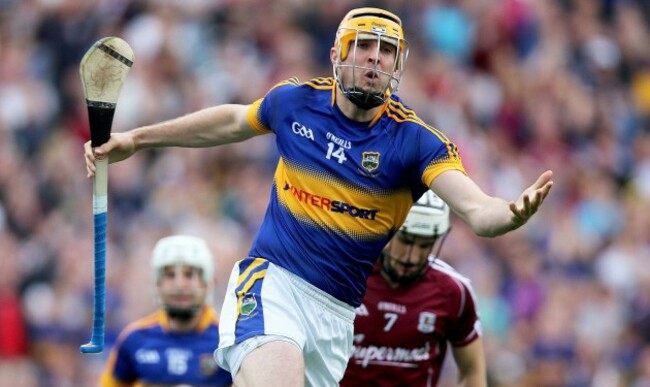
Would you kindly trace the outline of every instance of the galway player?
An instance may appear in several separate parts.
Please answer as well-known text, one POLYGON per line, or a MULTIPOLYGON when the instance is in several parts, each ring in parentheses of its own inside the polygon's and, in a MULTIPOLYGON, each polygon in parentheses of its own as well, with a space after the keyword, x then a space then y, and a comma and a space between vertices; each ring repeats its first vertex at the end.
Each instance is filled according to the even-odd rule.
POLYGON ((432 386, 437 383, 449 343, 459 371, 459 385, 475 387, 486 386, 486 369, 479 321, 476 310, 474 293, 469 281, 437 257, 444 239, 450 228, 449 207, 431 191, 427 191, 411 209, 403 225, 384 250, 378 263, 368 280, 368 287, 362 303, 356 310, 354 341, 354 350, 341 386, 432 386))

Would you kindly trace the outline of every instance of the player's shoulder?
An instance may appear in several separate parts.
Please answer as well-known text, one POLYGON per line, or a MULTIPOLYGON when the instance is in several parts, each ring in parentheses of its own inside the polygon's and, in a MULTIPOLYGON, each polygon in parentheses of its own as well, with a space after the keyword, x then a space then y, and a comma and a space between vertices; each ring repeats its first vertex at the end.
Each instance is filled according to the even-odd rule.
POLYGON ((313 78, 301 84, 305 88, 313 90, 320 90, 331 91, 335 85, 335 80, 331 77, 316 77, 318 78, 313 78))
POLYGON ((415 110, 408 105, 396 94, 392 94, 386 104, 384 115, 386 121, 390 126, 399 127, 398 133, 405 135, 414 135, 430 134, 435 136, 446 142, 447 140, 446 136, 439 130, 432 125, 428 123, 417 114, 415 110))
POLYGON ((142 335, 152 331, 160 329, 161 323, 160 312, 157 312, 144 317, 143 317, 132 322, 125 326, 120 333, 118 341, 124 341, 130 338, 134 338, 142 335))
POLYGON ((218 312, 211 306, 205 306, 203 312, 199 321, 198 328, 199 331, 203 331, 210 328, 214 328, 218 329, 218 326, 220 321, 220 317, 218 312))
POLYGON ((312 108, 320 106, 328 106, 331 98, 334 81, 330 78, 314 78, 302 83, 298 78, 294 77, 275 84, 264 97, 263 105, 267 107, 272 106, 281 106, 284 112, 288 113, 308 104, 312 108))
POLYGON ((284 80, 281 81, 277 83, 271 87, 270 92, 276 91, 279 90, 285 90, 295 88, 295 87, 300 85, 300 80, 296 77, 291 77, 291 78, 284 80))
POLYGON ((428 126, 409 105, 407 105, 397 94, 392 94, 388 100, 386 106, 386 116, 396 122, 406 126, 423 127, 428 126))
POLYGON ((429 260, 429 265, 430 269, 429 271, 432 275, 436 277, 436 281, 445 281, 448 283, 455 283, 460 291, 463 287, 468 290, 472 290, 472 285, 470 279, 457 271, 456 269, 446 262, 439 258, 429 260))
POLYGON ((312 93, 320 91, 331 91, 335 83, 334 79, 330 77, 323 77, 313 78, 302 83, 296 76, 277 83, 272 87, 270 92, 299 93, 312 93))

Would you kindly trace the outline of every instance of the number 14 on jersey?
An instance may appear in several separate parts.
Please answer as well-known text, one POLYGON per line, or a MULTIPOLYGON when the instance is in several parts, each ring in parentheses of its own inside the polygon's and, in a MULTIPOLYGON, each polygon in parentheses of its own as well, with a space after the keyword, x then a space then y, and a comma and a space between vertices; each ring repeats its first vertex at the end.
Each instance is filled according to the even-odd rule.
POLYGON ((328 150, 326 156, 327 159, 330 159, 335 158, 338 162, 340 164, 347 160, 344 149, 342 146, 338 146, 332 142, 328 142, 328 150))

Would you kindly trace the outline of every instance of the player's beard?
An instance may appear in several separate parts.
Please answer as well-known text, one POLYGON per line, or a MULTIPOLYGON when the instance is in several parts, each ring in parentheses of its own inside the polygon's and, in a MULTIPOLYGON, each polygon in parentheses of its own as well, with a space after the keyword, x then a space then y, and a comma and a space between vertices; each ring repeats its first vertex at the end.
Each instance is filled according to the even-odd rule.
POLYGON ((401 274, 396 271, 391 265, 389 261, 396 259, 384 252, 380 258, 381 262, 381 269, 384 274, 388 276, 392 283, 403 285, 407 285, 417 281, 423 275, 427 265, 427 261, 426 260, 422 263, 418 269, 408 273, 409 274, 401 274))

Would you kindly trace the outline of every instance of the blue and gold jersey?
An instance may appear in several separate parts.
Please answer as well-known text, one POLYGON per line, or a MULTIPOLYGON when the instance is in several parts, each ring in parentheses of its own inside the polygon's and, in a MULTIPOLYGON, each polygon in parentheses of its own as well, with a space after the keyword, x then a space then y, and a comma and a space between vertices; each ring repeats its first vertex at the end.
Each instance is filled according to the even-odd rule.
POLYGON ((111 351, 106 369, 101 378, 100 386, 105 387, 132 386, 175 386, 180 385, 203 386, 219 386, 230 385, 232 382, 230 373, 218 367, 213 357, 213 353, 219 342, 218 323, 217 313, 211 307, 204 307, 199 325, 194 332, 173 332, 169 330, 168 318, 165 312, 161 311, 139 320, 127 326, 121 333, 115 346, 111 351))
POLYGON ((365 291, 366 279, 382 249, 404 220, 411 206, 428 188, 434 178, 444 171, 453 169, 465 172, 456 147, 443 133, 425 123, 396 96, 391 96, 371 122, 357 122, 346 117, 335 104, 335 81, 331 78, 317 78, 301 84, 295 79, 282 82, 269 91, 265 97, 253 103, 248 113, 248 124, 262 133, 275 133, 280 159, 275 172, 269 205, 262 225, 250 252, 251 257, 261 257, 289 270, 331 295, 353 306, 358 306, 365 291))

